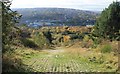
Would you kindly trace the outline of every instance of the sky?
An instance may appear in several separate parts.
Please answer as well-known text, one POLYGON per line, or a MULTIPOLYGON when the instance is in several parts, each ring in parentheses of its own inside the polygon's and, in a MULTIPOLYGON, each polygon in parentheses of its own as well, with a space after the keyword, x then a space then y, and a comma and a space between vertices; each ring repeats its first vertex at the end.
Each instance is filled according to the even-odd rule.
MULTIPOLYGON (((110 5, 113 1, 117 1, 115 0, 13 0, 12 3, 11 8, 70 8, 84 10, 99 11, 101 11, 109 6, 109 3, 110 5)), ((117 0, 119 1, 120 1, 120 0, 117 0)))

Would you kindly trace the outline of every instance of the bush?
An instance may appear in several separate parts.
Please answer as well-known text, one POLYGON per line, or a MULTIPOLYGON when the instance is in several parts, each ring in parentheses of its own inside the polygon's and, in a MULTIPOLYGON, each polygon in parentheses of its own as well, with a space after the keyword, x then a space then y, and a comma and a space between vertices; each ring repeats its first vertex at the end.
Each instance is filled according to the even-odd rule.
POLYGON ((87 35, 85 35, 82 42, 81 47, 84 48, 89 48, 93 46, 93 42, 91 38, 90 40, 90 37, 87 35))
POLYGON ((62 31, 62 35, 65 35, 72 34, 70 31, 66 30, 63 32, 62 31))
POLYGON ((32 41, 28 39, 24 38, 25 39, 21 39, 22 44, 26 47, 35 48, 39 47, 32 41))
POLYGON ((93 46, 91 47, 95 48, 100 44, 102 40, 101 39, 101 38, 96 37, 92 37, 93 42, 93 46))
POLYGON ((52 42, 52 36, 50 31, 47 31, 43 32, 44 36, 48 39, 51 44, 52 42))
POLYGON ((33 40, 40 48, 47 47, 45 48, 49 47, 50 43, 49 39, 47 38, 45 37, 47 36, 43 36, 45 35, 41 32, 37 32, 33 37, 33 40))
POLYGON ((111 45, 109 44, 105 44, 107 45, 103 45, 101 49, 101 52, 104 53, 110 53, 112 49, 111 45))
POLYGON ((90 38, 88 35, 85 35, 83 39, 83 41, 88 42, 90 38))

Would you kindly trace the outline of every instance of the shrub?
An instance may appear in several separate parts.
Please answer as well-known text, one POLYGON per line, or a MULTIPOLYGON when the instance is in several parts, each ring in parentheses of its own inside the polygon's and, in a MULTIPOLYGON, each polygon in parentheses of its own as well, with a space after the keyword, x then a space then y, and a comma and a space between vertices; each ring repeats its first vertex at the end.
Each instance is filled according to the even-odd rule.
POLYGON ((83 39, 83 41, 88 42, 90 38, 89 37, 88 35, 85 35, 83 39))
POLYGON ((85 35, 82 42, 81 46, 84 48, 89 48, 93 46, 93 42, 91 38, 90 40, 90 37, 87 35, 85 35))
POLYGON ((111 45, 109 44, 105 44, 107 45, 103 45, 101 49, 101 52, 104 53, 110 53, 112 49, 111 45))
POLYGON ((72 38, 69 38, 72 40, 77 39, 81 39, 83 38, 79 35, 75 34, 70 34, 68 35, 72 38))
POLYGON ((52 42, 52 36, 50 31, 47 31, 43 32, 44 36, 48 39, 51 44, 52 42))
POLYGON ((43 36, 45 35, 41 32, 36 33, 33 37, 33 42, 34 40, 36 44, 41 48, 45 47, 49 47, 50 43, 49 39, 46 38, 46 36, 43 36))
POLYGON ((100 44, 102 40, 101 39, 101 38, 96 37, 92 37, 93 45, 92 47, 95 48, 100 44))
POLYGON ((66 30, 63 32, 62 31, 62 35, 65 35, 72 34, 70 31, 66 30))
POLYGON ((38 46, 32 41, 28 39, 24 38, 22 38, 21 41, 24 46, 32 48, 37 48, 38 46))

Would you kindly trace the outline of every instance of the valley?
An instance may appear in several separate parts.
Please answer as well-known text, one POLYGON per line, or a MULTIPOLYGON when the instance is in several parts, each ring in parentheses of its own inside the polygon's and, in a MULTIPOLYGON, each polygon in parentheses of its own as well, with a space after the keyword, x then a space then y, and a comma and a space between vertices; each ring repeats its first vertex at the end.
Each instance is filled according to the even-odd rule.
POLYGON ((44 74, 48 73, 52 74, 57 73, 76 73, 74 74, 85 73, 91 74, 102 73, 109 74, 109 73, 113 74, 120 73, 119 58, 120 29, 120 2, 114 2, 109 5, 107 9, 106 7, 102 12, 92 11, 83 10, 68 8, 15 8, 11 9, 10 6, 12 4, 11 1, 7 0, 5 1, 0 1, 2 8, 0 8, 2 21, 1 32, 2 32, 1 36, 2 48, 2 67, 3 73, 7 73, 9 72, 13 74, 14 73, 22 72, 26 74, 34 72, 39 72, 44 74))

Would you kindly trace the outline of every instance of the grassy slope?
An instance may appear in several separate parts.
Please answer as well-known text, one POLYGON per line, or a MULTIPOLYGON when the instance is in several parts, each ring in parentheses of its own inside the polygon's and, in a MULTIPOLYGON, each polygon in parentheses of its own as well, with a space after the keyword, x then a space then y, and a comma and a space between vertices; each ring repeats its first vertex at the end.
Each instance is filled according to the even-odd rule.
MULTIPOLYGON (((23 64, 27 65, 28 69, 32 69, 32 71, 43 72, 112 72, 116 71, 117 67, 117 63, 116 65, 113 64, 117 61, 117 57, 116 57, 109 53, 107 54, 99 54, 92 51, 89 51, 85 49, 77 48, 65 48, 61 47, 63 48, 56 48, 57 50, 55 51, 50 49, 38 51, 27 48, 22 48, 24 50, 21 50, 21 48, 18 48, 15 52, 16 54, 16 58, 17 56, 21 57, 23 64), (90 56, 91 57, 96 57, 96 61, 92 62, 89 61, 90 56), (100 60, 105 61, 101 64, 100 65, 99 61, 102 61, 100 60), (112 63, 108 63, 112 60, 114 61, 112 63), (100 59, 100 56, 102 56, 104 57, 100 59), (112 59, 109 57, 113 57, 112 59)), ((27 68, 26 69, 27 71, 27 68)))

